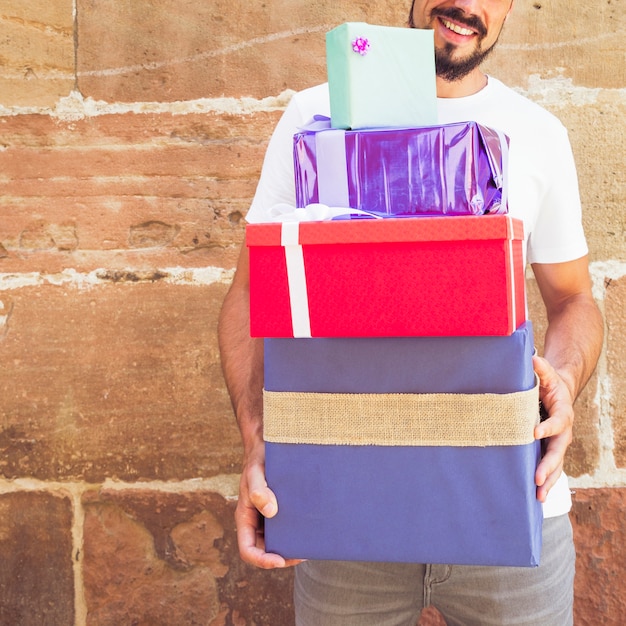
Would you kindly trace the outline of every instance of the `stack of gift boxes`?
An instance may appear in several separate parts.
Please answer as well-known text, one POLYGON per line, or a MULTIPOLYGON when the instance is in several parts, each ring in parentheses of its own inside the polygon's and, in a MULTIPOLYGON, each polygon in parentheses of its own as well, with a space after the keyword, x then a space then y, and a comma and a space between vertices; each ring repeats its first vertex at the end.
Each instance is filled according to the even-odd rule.
POLYGON ((278 497, 279 511, 265 526, 267 549, 289 558, 535 566, 540 558, 542 510, 535 496, 534 475, 540 449, 532 434, 538 419, 538 393, 532 365, 533 329, 526 319, 522 223, 506 214, 506 137, 474 122, 437 126, 432 32, 349 23, 326 35, 331 119, 317 119, 293 137, 297 206, 346 207, 340 219, 251 224, 246 228, 250 259, 251 336, 265 337, 264 424, 267 481, 278 497))

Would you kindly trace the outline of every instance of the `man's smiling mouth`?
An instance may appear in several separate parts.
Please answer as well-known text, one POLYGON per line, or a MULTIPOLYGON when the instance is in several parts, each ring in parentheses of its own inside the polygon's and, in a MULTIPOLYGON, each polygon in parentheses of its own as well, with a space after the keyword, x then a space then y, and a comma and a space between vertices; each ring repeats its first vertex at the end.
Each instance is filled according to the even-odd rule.
POLYGON ((464 36, 471 36, 475 34, 475 31, 461 26, 450 21, 443 17, 438 18, 444 26, 457 34, 464 36))

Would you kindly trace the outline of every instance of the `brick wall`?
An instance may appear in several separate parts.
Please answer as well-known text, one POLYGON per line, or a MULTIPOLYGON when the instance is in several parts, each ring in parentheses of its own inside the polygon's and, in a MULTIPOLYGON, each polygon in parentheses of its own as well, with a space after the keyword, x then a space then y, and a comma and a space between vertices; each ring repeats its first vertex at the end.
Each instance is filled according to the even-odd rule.
MULTIPOLYGON (((293 91, 325 80, 324 32, 345 20, 402 25, 410 3, 384 2, 278 0, 268 3, 185 0, 4 0, 0 14, 0 514, 0 624, 134 624, 289 625, 291 572, 258 572, 238 560, 232 518, 237 490, 240 443, 221 376, 215 332, 218 312, 232 273, 248 207, 269 135, 293 91)), ((626 272, 625 151, 626 81, 624 0, 555 0, 551 2, 518 2, 488 70, 559 115, 569 129, 578 164, 595 293, 606 320, 606 343, 597 371, 578 403, 577 436, 567 463, 575 491, 573 515, 579 558, 576 607, 577 624, 622 624, 626 598, 621 583, 626 572, 626 534, 622 512, 626 503, 626 366, 626 272)), ((530 278, 531 301, 540 338, 544 324, 535 285, 530 278)), ((432 612, 421 623, 439 623, 432 612)))

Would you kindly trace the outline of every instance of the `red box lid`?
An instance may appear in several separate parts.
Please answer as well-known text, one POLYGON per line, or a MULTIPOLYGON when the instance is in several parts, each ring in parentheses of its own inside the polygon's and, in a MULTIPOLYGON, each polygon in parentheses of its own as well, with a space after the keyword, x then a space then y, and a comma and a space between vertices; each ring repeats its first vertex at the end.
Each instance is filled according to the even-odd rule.
MULTIPOLYGON (((299 223, 299 245, 316 244, 372 243, 379 242, 447 241, 523 239, 523 222, 507 215, 484 215, 480 216, 449 216, 322 221, 299 223)), ((248 246, 281 246, 281 223, 259 223, 246 225, 246 241, 248 246)))

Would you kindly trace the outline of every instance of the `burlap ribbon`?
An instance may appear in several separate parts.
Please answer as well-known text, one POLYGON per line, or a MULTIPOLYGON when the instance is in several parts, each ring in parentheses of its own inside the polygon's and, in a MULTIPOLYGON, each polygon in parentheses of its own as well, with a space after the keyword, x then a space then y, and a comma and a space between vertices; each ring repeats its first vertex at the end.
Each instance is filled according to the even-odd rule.
POLYGON ((539 421, 539 388, 537 384, 532 390, 508 394, 454 394, 448 393, 426 394, 344 394, 264 391, 264 437, 267 442, 307 444, 400 446, 489 446, 524 445, 534 441, 533 429, 539 421))

